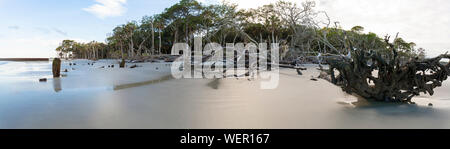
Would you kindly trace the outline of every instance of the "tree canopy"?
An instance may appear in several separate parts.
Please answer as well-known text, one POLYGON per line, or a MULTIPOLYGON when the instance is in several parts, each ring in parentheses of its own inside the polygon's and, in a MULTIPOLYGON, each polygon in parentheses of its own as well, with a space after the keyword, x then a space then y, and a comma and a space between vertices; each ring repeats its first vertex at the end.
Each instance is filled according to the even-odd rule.
MULTIPOLYGON (((283 58, 294 58, 301 55, 315 55, 319 53, 346 54, 350 43, 343 42, 345 38, 351 38, 353 48, 377 50, 381 52, 386 49, 386 45, 382 38, 374 33, 364 33, 364 27, 356 26, 348 30, 342 29, 337 22, 332 25, 326 12, 315 10, 316 5, 314 1, 306 1, 300 4, 284 1, 280 1, 253 9, 238 9, 236 4, 225 3, 206 5, 194 0, 181 0, 176 4, 166 9, 161 13, 150 16, 144 16, 140 21, 131 21, 114 28, 107 38, 105 43, 93 41, 88 43, 82 43, 71 40, 64 40, 57 49, 61 57, 72 58, 100 59, 105 58, 126 58, 131 59, 144 56, 169 54, 174 43, 181 42, 192 44, 195 36, 202 36, 205 43, 215 42, 220 44, 244 42, 265 43, 280 43, 284 48, 281 52, 283 58)), ((401 53, 406 56, 425 56, 422 48, 416 49, 416 45, 412 42, 408 42, 398 37, 394 43, 401 53)))

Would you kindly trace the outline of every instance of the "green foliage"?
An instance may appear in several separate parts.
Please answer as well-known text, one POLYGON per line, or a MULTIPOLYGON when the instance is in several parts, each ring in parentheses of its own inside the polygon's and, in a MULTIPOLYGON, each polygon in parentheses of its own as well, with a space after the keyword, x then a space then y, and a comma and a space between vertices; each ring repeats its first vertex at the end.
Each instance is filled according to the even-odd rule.
POLYGON ((360 26, 355 26, 350 30, 354 32, 361 33, 363 30, 364 32, 364 27, 360 26))
MULTIPOLYGON (((356 26, 347 31, 338 26, 328 27, 319 27, 318 22, 323 22, 316 19, 320 12, 315 10, 315 1, 307 1, 299 5, 289 2, 281 1, 254 9, 238 10, 235 4, 226 3, 211 5, 205 5, 195 0, 182 0, 176 4, 166 9, 161 13, 151 16, 145 16, 139 21, 131 21, 114 28, 104 43, 95 42, 85 43, 79 43, 72 40, 64 40, 56 50, 60 53, 61 57, 94 59, 107 58, 135 58, 141 56, 161 54, 169 54, 174 43, 181 42, 192 44, 195 36, 202 36, 205 43, 215 42, 221 44, 242 42, 267 43, 279 43, 288 47, 289 51, 294 51, 294 56, 322 53, 345 54, 351 51, 350 47, 388 52, 382 38, 374 33, 364 33, 364 27, 356 26)), ((424 55, 424 51, 417 51, 414 43, 405 41, 398 37, 394 42, 400 53, 406 56, 413 56, 424 55)))

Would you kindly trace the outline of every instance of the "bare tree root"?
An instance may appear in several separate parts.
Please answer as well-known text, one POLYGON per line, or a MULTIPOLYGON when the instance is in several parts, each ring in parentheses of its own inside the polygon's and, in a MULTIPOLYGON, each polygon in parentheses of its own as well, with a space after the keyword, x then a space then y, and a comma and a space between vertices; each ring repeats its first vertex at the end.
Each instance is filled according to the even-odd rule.
MULTIPOLYGON (((326 78, 334 84, 341 86, 344 91, 350 94, 356 94, 367 99, 372 99, 377 101, 398 102, 410 102, 413 97, 418 96, 422 93, 433 95, 434 93, 433 89, 441 86, 444 81, 450 76, 450 61, 446 64, 440 61, 444 59, 450 59, 450 54, 444 54, 434 58, 422 60, 415 58, 410 59, 406 61, 399 58, 397 51, 391 43, 388 47, 393 53, 382 55, 369 50, 356 50, 352 51, 352 57, 341 57, 325 60, 330 64, 330 68, 327 70, 322 69, 321 78, 326 78), (324 72, 330 76, 323 76, 324 72)), ((385 41, 388 43, 388 39, 385 41)))

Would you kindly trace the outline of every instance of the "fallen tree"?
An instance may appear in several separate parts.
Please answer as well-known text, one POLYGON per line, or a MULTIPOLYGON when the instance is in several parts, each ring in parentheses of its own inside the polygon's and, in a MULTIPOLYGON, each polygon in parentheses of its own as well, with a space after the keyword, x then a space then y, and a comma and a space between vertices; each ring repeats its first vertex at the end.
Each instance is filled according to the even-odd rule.
POLYGON ((414 96, 418 96, 422 93, 433 95, 434 93, 433 89, 441 86, 444 81, 450 76, 450 62, 445 63, 440 61, 446 59, 450 59, 450 54, 447 53, 434 58, 421 60, 417 58, 402 59, 399 55, 395 45, 389 42, 389 37, 386 37, 385 42, 389 45, 386 47, 389 53, 381 54, 375 51, 364 49, 357 49, 352 47, 350 42, 350 49, 354 49, 350 57, 341 56, 336 58, 326 60, 329 65, 329 69, 325 70, 323 68, 320 78, 326 79, 339 86, 346 92, 350 94, 356 94, 364 98, 378 101, 397 102, 410 102, 414 96))

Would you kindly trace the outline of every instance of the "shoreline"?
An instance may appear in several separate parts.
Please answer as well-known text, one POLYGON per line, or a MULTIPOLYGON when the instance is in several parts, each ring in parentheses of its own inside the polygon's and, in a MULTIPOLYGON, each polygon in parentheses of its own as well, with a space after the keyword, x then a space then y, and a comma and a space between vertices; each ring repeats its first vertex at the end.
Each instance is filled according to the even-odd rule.
POLYGON ((0 61, 48 61, 51 59, 49 58, 0 58, 0 61))

